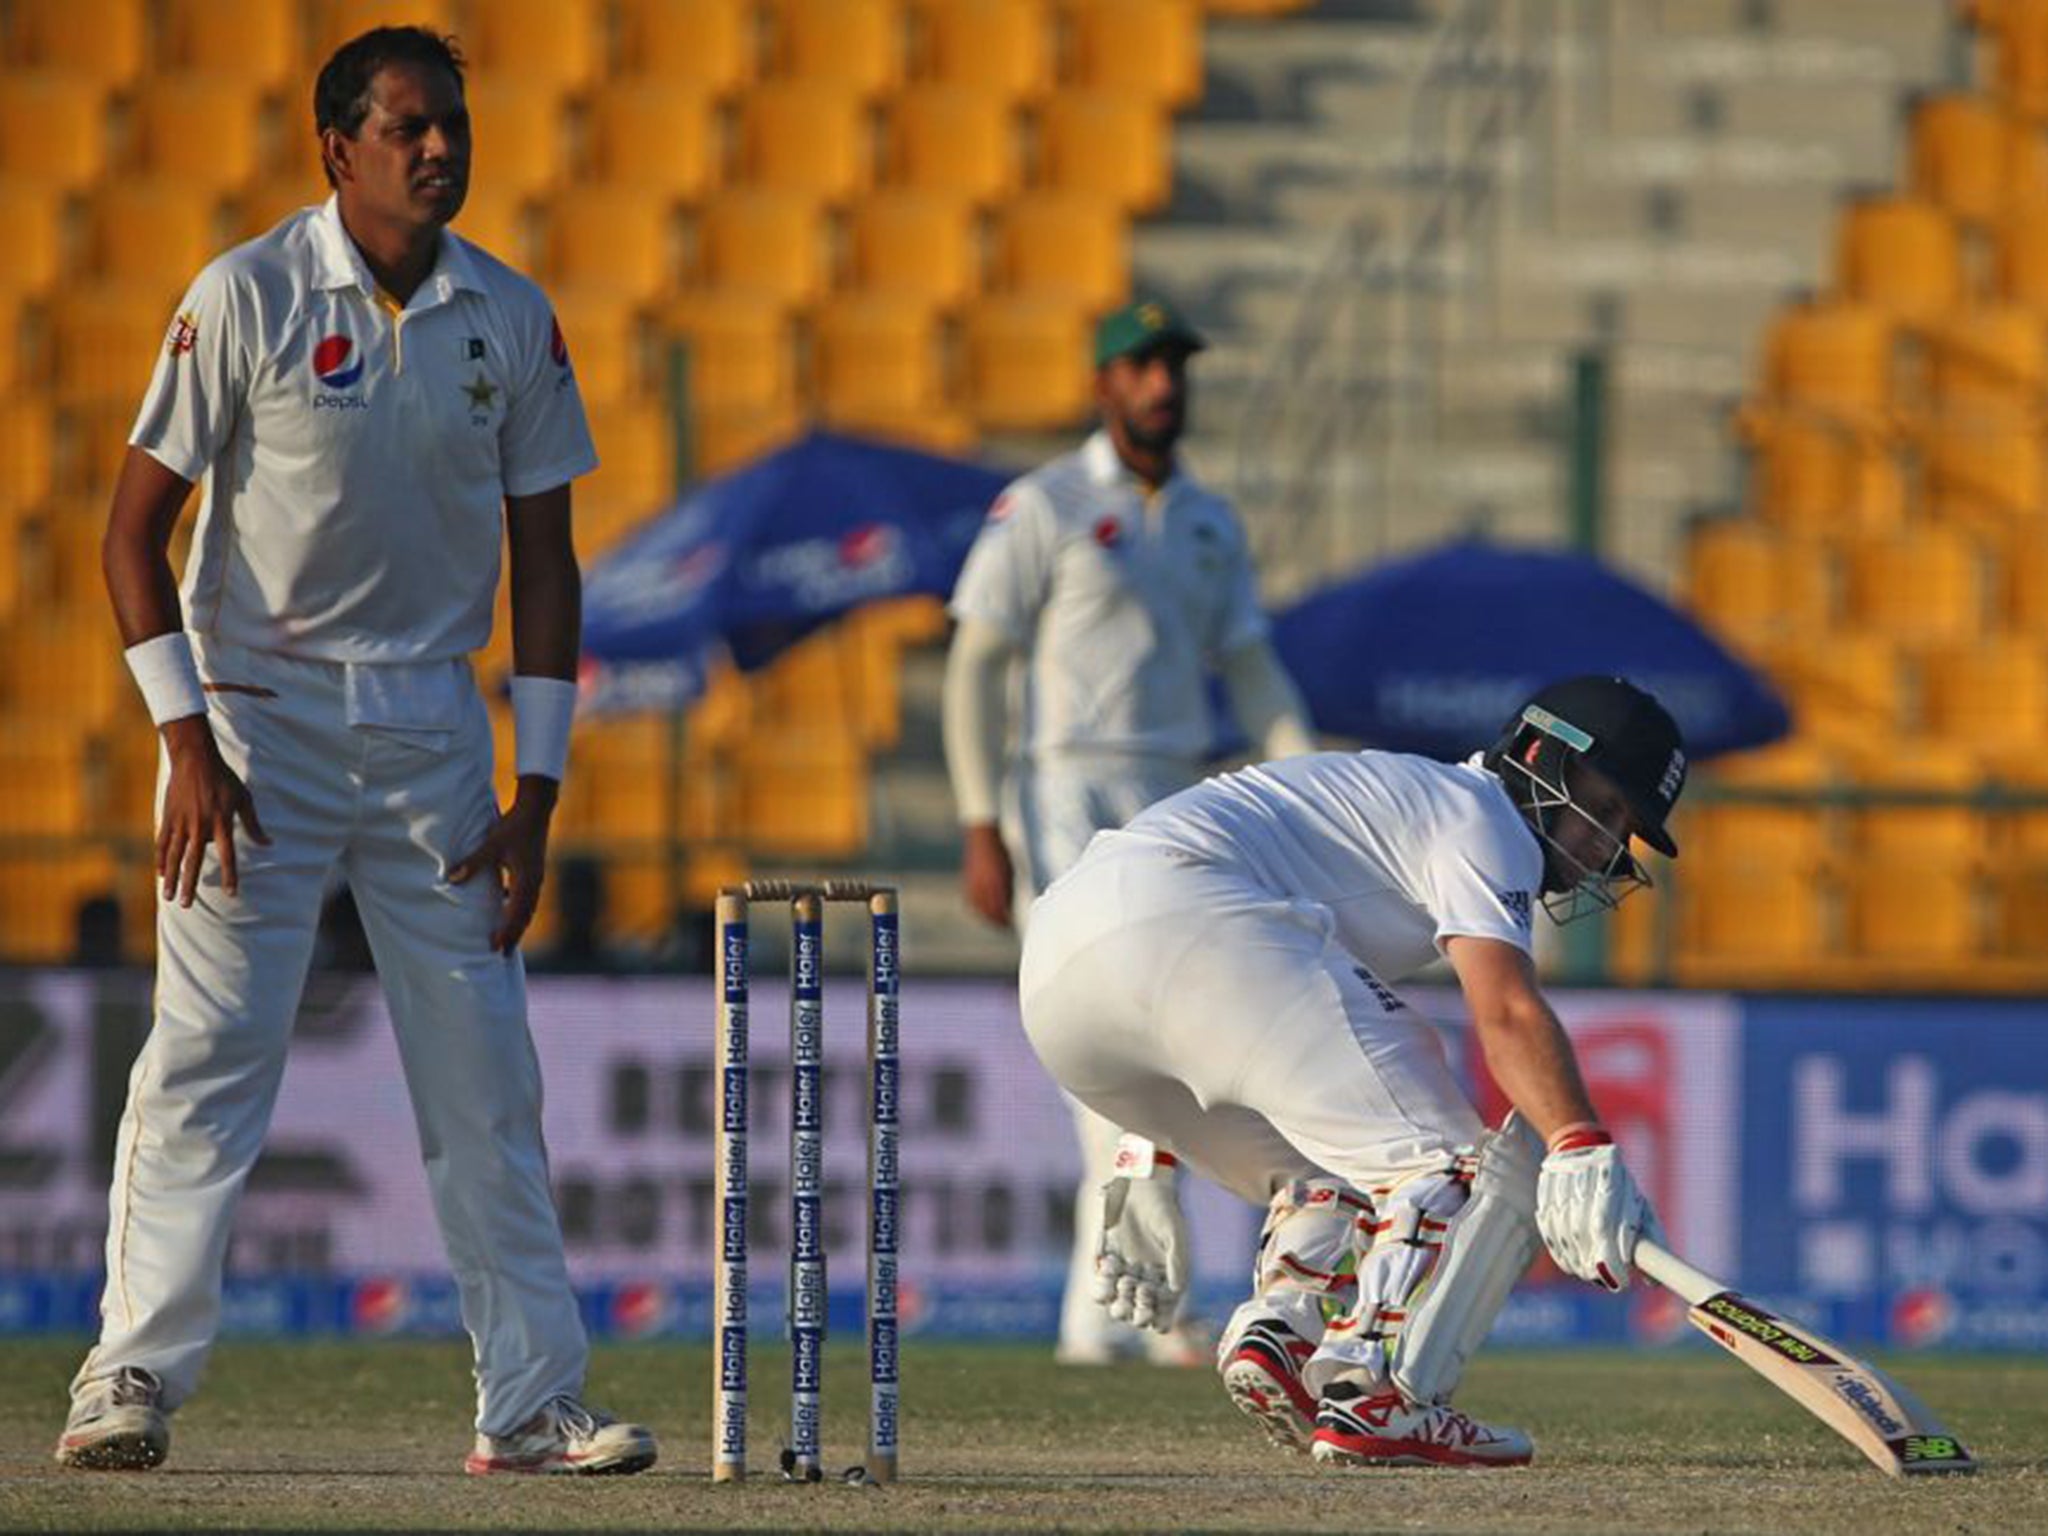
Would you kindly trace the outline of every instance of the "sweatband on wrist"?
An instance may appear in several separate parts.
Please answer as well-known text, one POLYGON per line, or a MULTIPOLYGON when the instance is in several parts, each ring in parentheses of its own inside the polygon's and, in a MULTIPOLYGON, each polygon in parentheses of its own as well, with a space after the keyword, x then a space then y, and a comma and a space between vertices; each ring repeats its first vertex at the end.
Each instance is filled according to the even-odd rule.
POLYGON ((1124 1178, 1150 1178, 1157 1169, 1177 1168, 1179 1160, 1173 1153, 1159 1147, 1149 1139, 1126 1131, 1120 1135, 1113 1163, 1114 1176, 1124 1178))
POLYGON ((515 743, 515 775, 540 775, 560 782, 564 778, 578 690, 574 682, 556 678, 514 675, 510 684, 515 743))
POLYGON ((170 721, 206 713, 207 706, 189 638, 183 631, 174 631, 149 638, 127 648, 124 656, 154 722, 158 727, 170 721))
POLYGON ((1551 1136, 1547 1144, 1547 1152, 1562 1153, 1613 1144, 1613 1137, 1604 1127, 1594 1122, 1574 1122, 1561 1128, 1551 1136))

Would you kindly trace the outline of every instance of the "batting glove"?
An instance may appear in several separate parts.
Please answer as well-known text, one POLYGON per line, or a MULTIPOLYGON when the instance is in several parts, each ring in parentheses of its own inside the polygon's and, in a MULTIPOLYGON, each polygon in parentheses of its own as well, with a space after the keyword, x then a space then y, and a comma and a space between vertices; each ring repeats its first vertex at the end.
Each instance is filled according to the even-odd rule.
POLYGON ((1104 1187, 1104 1232, 1096 1263, 1095 1298, 1113 1319, 1164 1333, 1171 1331, 1189 1282, 1189 1240, 1176 1189, 1177 1162, 1170 1153, 1156 1152, 1140 1138, 1126 1137, 1118 1152, 1118 1173, 1104 1187), (1134 1143, 1144 1151, 1132 1154, 1134 1143))
POLYGON ((1567 1273, 1616 1293, 1626 1288, 1631 1280, 1631 1263, 1637 1237, 1647 1232, 1654 1236, 1660 1231, 1650 1203, 1637 1186, 1607 1132, 1596 1127, 1570 1127, 1554 1139, 1540 1170, 1536 1218, 1539 1230, 1553 1260, 1567 1273))

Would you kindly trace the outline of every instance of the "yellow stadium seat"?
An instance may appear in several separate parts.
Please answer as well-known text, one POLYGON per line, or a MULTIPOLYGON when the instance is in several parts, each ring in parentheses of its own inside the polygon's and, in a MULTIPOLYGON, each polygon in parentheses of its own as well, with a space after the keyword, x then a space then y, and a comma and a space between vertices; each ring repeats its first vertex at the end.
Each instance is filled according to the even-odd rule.
POLYGON ((798 397, 795 334, 787 307, 774 297, 743 288, 713 289, 695 291, 662 311, 668 331, 685 345, 687 357, 688 400, 693 416, 708 413, 770 413, 795 409, 798 397))
POLYGON ((111 493, 129 451, 127 440, 137 416, 141 398, 139 386, 136 394, 114 394, 102 399, 69 402, 58 413, 58 428, 60 489, 66 494, 87 497, 103 504, 111 493))
POLYGON ((2030 753, 2048 754, 2048 637, 2006 635, 1959 644, 1931 647, 1920 659, 1921 714, 1927 731, 1935 738, 1969 747, 1981 754, 2021 756, 2030 753))
POLYGON ((1008 103, 961 86, 940 84, 911 87, 898 95, 888 106, 886 136, 887 178, 894 185, 963 198, 980 205, 996 204, 1013 194, 1021 178, 1019 126, 1008 103))
POLYGON ((2020 304, 1982 304, 1961 308, 1941 318, 1929 331, 1926 343, 1931 400, 1937 413, 1956 414, 1984 407, 2019 407, 2038 411, 2048 382, 2048 320, 2020 304))
POLYGON ((901 436, 960 434, 962 424, 943 421, 957 415, 948 403, 952 395, 945 334, 938 312, 927 302, 912 296, 866 292, 838 295, 821 307, 815 321, 814 371, 819 404, 827 420, 841 427, 901 436))
POLYGON ((971 206, 956 198, 913 190, 880 190, 867 195, 851 211, 846 225, 850 279, 859 289, 919 297, 940 308, 961 303, 980 288, 979 250, 971 206))
POLYGON ((2022 305, 2039 314, 2048 314, 2048 207, 2030 207, 2011 212, 1994 227, 1992 234, 1991 267, 1991 291, 1996 298, 2022 305))
MULTIPOLYGON (((121 899, 129 938, 135 939, 152 926, 152 909, 132 890, 124 890, 122 872, 107 853, 98 848, 82 848, 59 853, 21 850, 0 856, 0 955, 17 964, 63 965, 71 958, 76 946, 79 905, 88 898, 112 894, 121 899)), ((8 793, 31 769, 26 765, 4 775, 8 793)))
POLYGON ((55 836, 92 830, 93 798, 88 780, 88 732, 51 723, 16 719, 0 725, 0 816, 0 835, 55 836))
POLYGON ((1739 413, 1737 427, 1755 455, 1752 488, 1757 510, 1773 522, 1795 530, 1882 526, 1898 522, 1905 504, 1905 487, 1894 439, 1894 322, 1876 307, 1833 299, 1810 299, 1787 306, 1773 320, 1766 338, 1760 392, 1739 413))
POLYGON ((831 285, 831 242, 823 208, 811 197, 785 190, 736 188, 719 193, 702 210, 697 228, 702 287, 748 290, 793 309, 814 303, 831 285))
POLYGON ((49 496, 57 485, 57 414, 48 399, 32 395, 0 396, 0 522, 7 522, 49 496))
POLYGON ((1828 861, 1835 839, 1834 814, 1818 797, 1840 780, 1840 766, 1834 753, 1810 741, 1797 740, 1716 760, 1700 789, 1728 789, 1728 797, 1688 792, 1679 833, 1687 860, 1697 853, 1706 860, 1723 863, 1779 858, 1805 869, 1817 869, 1828 861), (1780 804, 1742 795, 1762 796, 1776 792, 1790 797, 1780 804))
POLYGON ((470 114, 475 180, 490 182, 496 194, 542 196, 563 180, 568 169, 569 138, 562 97, 553 82, 504 78, 470 80, 465 93, 470 114))
POLYGON ((1990 894, 1982 869, 1973 863, 1920 856, 1852 862, 1842 875, 1845 953, 1864 967, 1866 975, 1877 984, 1891 978, 1936 980, 1958 974, 1983 952, 1984 921, 1978 909, 1990 894))
POLYGON ((1889 635, 1864 629, 1778 636, 1760 645, 1758 653, 1770 678, 1788 701, 1797 736, 1818 746, 1849 746, 1874 740, 1889 740, 1912 725, 1913 701, 1901 648, 1889 635))
POLYGON ((1930 407, 1920 426, 1929 509, 1939 518, 1990 513, 1996 521, 2048 509, 2048 447, 2042 436, 2042 405, 2048 389, 2048 324, 2039 313, 2014 304, 1976 306, 1956 311, 1932 326, 1927 342, 1930 407))
POLYGON ((586 122, 592 167, 601 181, 634 186, 679 202, 698 200, 722 180, 722 143, 717 104, 709 88, 691 82, 636 78, 612 81, 591 98, 586 122))
POLYGON ((850 740, 831 748, 816 743, 800 754, 766 747, 748 756, 736 776, 732 794, 739 807, 738 821, 746 846, 768 855, 784 857, 846 858, 865 850, 868 838, 867 778, 857 743, 850 740))
POLYGON ((1129 239, 1126 219, 1114 204, 1092 197, 1039 192, 1021 195, 1007 202, 997 213, 994 236, 996 282, 1007 291, 1059 297, 1093 311, 1107 310, 1127 300, 1130 289, 1129 239))
POLYGON ((225 244, 220 206, 207 191, 172 180, 118 176, 109 179, 92 194, 87 211, 88 258, 84 269, 102 282, 152 290, 183 289, 225 244))
POLYGON ((5 699, 14 717, 68 723, 82 729, 98 729, 119 720, 147 731, 148 725, 121 658, 122 647, 111 613, 101 604, 56 608, 17 615, 0 642, 7 664, 5 699))
POLYGON ((781 77, 850 90, 868 101, 889 94, 902 82, 905 66, 905 21, 902 0, 772 0, 767 9, 770 31, 770 52, 775 73, 781 77))
POLYGON ((64 190, 80 189, 100 177, 108 161, 108 89, 101 81, 73 76, 38 73, 5 76, 5 88, 0 90, 0 175, 45 183, 64 190))
POLYGON ((1056 190, 1109 198, 1131 213, 1153 212, 1165 204, 1171 185, 1166 124, 1159 106, 1136 96, 1066 88, 1049 97, 1039 111, 1040 183, 1056 190))
POLYGON ((1810 636, 1824 632, 1834 623, 1836 581, 1831 546, 1755 519, 1727 517, 1696 523, 1688 537, 1685 562, 1685 589, 1687 606, 1720 634, 1744 642, 1766 641, 1781 635, 1810 636))
POLYGON ((1795 978, 1810 983, 1815 962, 1827 953, 1832 939, 1828 883, 1811 869, 1765 853, 1726 859, 1695 857, 1690 849, 1673 867, 1668 895, 1674 939, 1673 971, 1676 979, 1685 983, 1742 981, 1751 985, 1795 978))
POLYGON ((594 0, 489 0, 486 4, 470 6, 462 41, 477 79, 512 78, 542 82, 563 93, 580 93, 605 71, 606 59, 602 12, 594 0))
POLYGON ((232 191, 255 178, 266 159, 267 131, 261 86, 238 74, 157 74, 142 82, 131 103, 131 135, 135 148, 133 173, 185 185, 196 195, 216 195, 232 191))
POLYGON ((585 184, 559 192, 546 205, 546 270, 551 283, 608 289, 637 302, 652 302, 673 291, 681 264, 678 232, 671 204, 663 197, 627 183, 585 184))
POLYGON ((1750 500, 1759 516, 1789 531, 1819 533, 1889 528, 1903 521, 1909 500, 1907 464, 1900 449, 1887 438, 1859 432, 1842 421, 1808 413, 1754 406, 1744 410, 1740 427, 1751 453, 1750 500))
POLYGON ((600 461, 598 471, 576 483, 575 498, 580 502, 618 507, 638 507, 650 512, 672 500, 676 488, 675 427, 667 407, 659 403, 623 402, 592 406, 588 414, 600 461))
POLYGON ((458 8, 455 0, 310 0, 312 24, 307 38, 315 53, 306 61, 316 71, 343 44, 376 27, 418 25, 445 35, 458 30, 458 8))
POLYGON ((1194 0, 1069 0, 1071 78, 1090 89, 1135 95, 1173 109, 1190 103, 1201 95, 1203 76, 1202 17, 1194 0))
POLYGON ((1909 187, 1914 194, 1940 206, 1953 217, 1975 227, 1989 227, 2017 207, 2040 202, 2048 193, 2048 177, 2044 177, 2044 141, 2038 126, 2007 112, 1989 97, 1967 92, 1945 92, 1922 98, 1912 107, 1909 122, 1909 187))
POLYGON ((2048 10, 2030 0, 1972 0, 1968 8, 1990 55, 1989 68, 1983 72, 1991 79, 1995 97, 2009 109, 2034 120, 2048 119, 2048 10))
POLYGON ((1882 416, 1889 409, 1894 393, 1894 322, 1880 307, 1829 297, 1813 297, 1787 305, 1774 316, 1766 336, 1761 393, 1769 402, 1820 412, 1860 424, 1882 416))
POLYGON ((1995 864, 1991 872, 1991 895, 1993 903, 1993 949, 1999 956, 2036 960, 2048 952, 2048 860, 2037 855, 2028 859, 1995 864))
POLYGON ((712 406, 694 413, 691 424, 692 464, 698 476, 709 476, 733 470, 797 439, 809 424, 809 419, 794 405, 769 406, 712 406))
POLYGON ((646 330, 641 306, 633 296, 605 284, 564 284, 551 287, 550 293, 571 357, 579 390, 587 406, 605 406, 647 398, 653 390, 655 374, 645 350, 646 330))
POLYGON ((125 403, 131 410, 138 405, 170 330, 182 277, 173 277, 168 284, 82 286, 52 298, 48 311, 53 383, 60 404, 125 403))
POLYGON ((94 613, 105 607, 106 595, 101 565, 101 548, 107 521, 107 504, 104 498, 59 497, 47 501, 22 523, 13 547, 20 561, 19 575, 24 587, 37 601, 61 605, 75 612, 94 613))
POLYGON ((1902 640, 1967 639, 1981 630, 1989 596, 1984 583, 1983 548, 1967 530, 1948 524, 1919 524, 1891 533, 1869 535, 1850 542, 1842 551, 1844 612, 1848 622, 1880 630, 1902 640))
POLYGON ((1862 859, 1909 861, 1915 857, 1961 861, 1979 858, 1987 851, 1990 824, 1982 810, 1968 801, 1986 780, 1984 758, 1973 744, 1908 737, 1857 743, 1844 749, 1848 781, 1874 798, 1851 815, 1845 851, 1862 859))
POLYGON ((927 0, 922 9, 923 47, 918 76, 964 89, 974 95, 1006 106, 1036 102, 1054 87, 1056 69, 1056 26, 1048 0, 927 0))
POLYGON ((766 81, 750 89, 738 104, 736 178, 756 187, 803 194, 821 203, 840 204, 866 188, 872 180, 873 153, 866 107, 858 93, 846 88, 798 81, 766 81))
POLYGON ((702 88, 722 100, 756 78, 760 49, 754 0, 616 0, 619 73, 702 88))
POLYGON ((118 90, 129 86, 142 72, 148 53, 148 15, 144 0, 12 0, 7 52, 9 64, 92 79, 107 88, 118 90))
POLYGON ((233 77, 264 90, 291 90, 303 83, 303 7, 294 0, 161 0, 158 61, 181 72, 233 77))
POLYGON ((67 268, 67 202, 64 192, 45 183, 0 175, 0 228, 7 231, 7 261, 5 273, 0 273, 0 292, 19 298, 37 296, 50 290, 67 268))
MULTIPOLYGON (((237 231, 241 239, 257 238, 303 208, 324 203, 330 191, 316 169, 310 174, 301 166, 264 179, 244 188, 234 200, 237 231)), ((482 189, 473 182, 462 213, 453 224, 457 233, 468 237, 466 220, 482 189)), ((513 261, 509 253, 493 250, 502 259, 513 261)))
POLYGON ((461 210, 451 225, 453 232, 516 270, 531 271, 534 266, 532 256, 535 246, 533 205, 526 195, 515 187, 501 188, 471 183, 461 210))
POLYGON ((1087 314, 1077 306, 1031 297, 985 296, 970 306, 965 319, 966 364, 969 406, 978 424, 989 429, 1051 429, 1071 426, 1091 409, 1087 314))
POLYGON ((30 334, 33 302, 22 294, 0 287, 0 395, 27 383, 31 372, 36 371, 30 334))
POLYGON ((2033 518, 2007 531, 1995 568, 2002 576, 2002 609, 1998 616, 2006 626, 2021 634, 2048 638, 2048 520, 2033 518))
POLYGON ((1851 200, 1840 216, 1837 263, 1838 282, 1845 295, 1881 309, 1898 320, 1916 324, 1931 322, 1955 306, 1963 293, 1963 261, 1957 227, 1940 206, 1909 196, 1873 195, 1851 200))

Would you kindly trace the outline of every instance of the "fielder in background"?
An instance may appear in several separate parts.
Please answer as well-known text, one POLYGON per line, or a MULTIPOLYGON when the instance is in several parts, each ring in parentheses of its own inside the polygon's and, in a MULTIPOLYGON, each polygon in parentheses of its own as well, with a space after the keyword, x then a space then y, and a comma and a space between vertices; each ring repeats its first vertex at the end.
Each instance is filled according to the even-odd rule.
POLYGON ((546 297, 527 280, 446 230, 467 194, 471 142, 461 59, 446 39, 417 28, 378 28, 342 46, 319 72, 313 112, 333 197, 207 265, 182 302, 129 442, 104 544, 105 573, 129 661, 160 731, 156 1017, 134 1068, 116 1150, 100 1339, 79 1370, 57 1460, 81 1468, 149 1468, 168 1453, 168 1415, 194 1392, 217 1327, 228 1227, 267 1127, 330 873, 352 887, 390 1006, 440 1226, 475 1350, 479 1406, 469 1472, 632 1472, 655 1461, 653 1438, 582 1405, 587 1343, 570 1286, 541 1135, 541 1089, 517 945, 535 909, 570 730, 581 617, 569 484, 597 463, 579 393, 546 297), (489 636, 503 540, 510 552, 518 792, 502 815, 493 796, 491 729, 467 659, 489 636), (168 541, 193 484, 204 484, 182 593, 169 568, 168 541))
MULTIPOLYGON (((1102 427, 1080 447, 1014 482, 995 502, 958 580, 949 609, 957 623, 946 671, 943 717, 946 757, 964 838, 963 881, 967 903, 991 924, 1006 926, 1078 858, 1092 836, 1198 779, 1213 742, 1207 676, 1220 670, 1240 724, 1266 757, 1314 750, 1301 699, 1272 651, 1243 532, 1228 502, 1188 476, 1174 452, 1187 418, 1187 361, 1205 342, 1170 306, 1143 300, 1104 317, 1095 336, 1095 391, 1102 427), (1021 718, 1010 732, 1010 672, 1022 660, 1021 718), (1014 734, 1020 755, 1005 774, 1005 737, 1014 734)), ((1102 1189, 1113 1173, 1119 1131, 1077 1102, 1072 1107, 1084 1160, 1057 1354, 1064 1363, 1101 1364, 1142 1349, 1159 1363, 1198 1364, 1184 1339, 1137 1332, 1095 1303, 1102 1189)))
POLYGON ((1655 699, 1619 679, 1586 676, 1539 691, 1490 750, 1458 765, 1382 752, 1307 755, 1205 781, 1094 840, 1076 867, 1039 899, 1021 956, 1022 1018, 1035 1050, 1063 1087, 1104 1117, 1151 1140, 1155 1154, 1131 1159, 1107 1199, 1105 1258, 1136 1315, 1169 1327, 1185 1286, 1186 1242, 1172 1190, 1177 1159, 1268 1210, 1251 1296, 1234 1314, 1217 1354, 1228 1394, 1281 1444, 1336 1464, 1518 1465, 1533 1453, 1522 1432, 1479 1423, 1449 1405, 1465 1365, 1542 1241, 1565 1271, 1617 1291, 1627 1284, 1635 1239, 1656 1223, 1587 1096, 1570 1043, 1537 985, 1530 942, 1536 903, 1560 922, 1610 907, 1647 878, 1629 849, 1632 836, 1675 855, 1665 824, 1687 772, 1678 729, 1655 699), (1454 969, 1488 1066, 1515 1110, 1490 1131, 1460 1088, 1436 1032, 1392 987, 1442 954, 1454 969))

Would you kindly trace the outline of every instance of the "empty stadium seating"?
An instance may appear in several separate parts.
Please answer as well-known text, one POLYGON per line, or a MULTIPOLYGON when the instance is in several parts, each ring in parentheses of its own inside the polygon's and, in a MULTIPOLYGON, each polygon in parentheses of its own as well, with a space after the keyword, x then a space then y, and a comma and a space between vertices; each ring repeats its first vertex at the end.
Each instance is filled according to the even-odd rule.
MULTIPOLYGON (((1130 220, 1162 206, 1170 188, 1169 117, 1202 89, 1204 11, 1277 15, 1299 0, 503 0, 0 0, 0 214, 11 248, 0 282, 0 648, 12 679, 0 707, 0 792, 27 831, 132 834, 148 819, 156 762, 106 617, 97 546, 137 405, 184 286, 211 255, 328 196, 306 104, 313 72, 339 44, 373 25, 418 23, 455 35, 466 56, 476 172, 457 232, 546 285, 568 338, 604 466, 577 488, 577 547, 593 559, 674 494, 681 475, 728 468, 820 422, 960 452, 991 430, 1071 430, 1089 412, 1088 326, 1130 291, 1130 220), (10 720, 48 722, 34 751, 6 746, 10 720)), ((687 786, 667 791, 667 722, 578 732, 589 774, 563 795, 557 838, 605 848, 623 921, 648 945, 667 932, 677 899, 701 899, 759 854, 823 860, 857 855, 867 839, 866 762, 901 729, 895 674, 902 645, 942 633, 940 608, 928 600, 853 618, 758 676, 720 675, 685 726, 687 786), (785 720, 811 722, 793 750, 785 720)), ((69 911, 30 892, 117 890, 132 908, 147 908, 146 869, 101 849, 63 876, 0 851, 0 959, 58 957, 71 943, 69 911)), ((482 670, 497 677, 511 664, 503 596, 482 670)), ((131 948, 148 952, 147 924, 129 923, 131 948)), ((190 515, 174 534, 174 559, 190 545, 190 515)))

